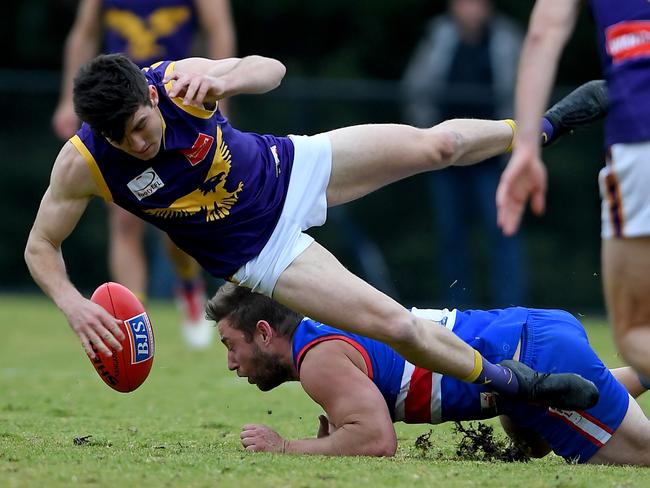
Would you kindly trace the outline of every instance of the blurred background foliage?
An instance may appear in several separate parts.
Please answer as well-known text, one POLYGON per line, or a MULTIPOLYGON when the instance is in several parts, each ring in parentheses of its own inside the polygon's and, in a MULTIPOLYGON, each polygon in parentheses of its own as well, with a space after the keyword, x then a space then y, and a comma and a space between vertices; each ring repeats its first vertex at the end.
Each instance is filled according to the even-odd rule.
MULTIPOLYGON (((264 97, 242 97, 233 104, 234 122, 239 128, 259 132, 307 134, 352 124, 371 122, 398 122, 403 120, 398 81, 429 17, 444 11, 446 2, 418 0, 303 1, 293 0, 232 0, 240 55, 255 53, 276 57, 288 66, 288 75, 280 89, 264 97)), ((3 59, 0 68, 0 101, 4 114, 0 127, 0 237, 0 286, 3 291, 36 291, 22 259, 23 248, 40 199, 47 186, 50 168, 61 145, 49 126, 58 95, 63 44, 78 2, 71 0, 25 0, 4 4, 0 25, 4 41, 3 59)), ((547 213, 542 219, 526 217, 524 231, 530 288, 528 305, 563 307, 575 312, 603 310, 599 265, 599 202, 596 176, 603 159, 602 127, 598 126, 579 133, 546 152, 550 184, 547 213)), ((351 215, 381 247, 391 272, 391 277, 404 303, 446 306, 437 298, 448 283, 438 282, 435 269, 436 237, 423 179, 416 177, 394 185, 349 206, 351 215)), ((63 249, 72 279, 85 292, 108 278, 106 263, 106 223, 103 203, 95 201, 63 249)), ((582 82, 601 76, 592 23, 586 9, 561 63, 554 100, 582 82)), ((330 223, 312 233, 354 271, 356 265, 347 254, 340 230, 330 223)), ((514 18, 524 30, 533 2, 495 0, 498 9, 514 18)), ((484 279, 475 292, 477 306, 486 306, 487 291, 484 279)), ((486 273, 486 264, 477 258, 474 265, 477 276, 486 273)), ((479 250, 483 244, 478 237, 473 244, 479 250)))

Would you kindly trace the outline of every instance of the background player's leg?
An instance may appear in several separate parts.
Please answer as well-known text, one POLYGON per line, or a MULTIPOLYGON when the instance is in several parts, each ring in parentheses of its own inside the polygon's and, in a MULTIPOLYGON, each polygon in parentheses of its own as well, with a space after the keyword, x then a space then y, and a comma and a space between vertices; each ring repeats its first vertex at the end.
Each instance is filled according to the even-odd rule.
POLYGON ((195 259, 177 247, 165 233, 164 240, 166 249, 177 275, 178 282, 175 291, 176 299, 182 315, 181 328, 186 343, 193 348, 202 349, 210 346, 214 333, 214 327, 205 317, 205 306, 207 299, 205 285, 200 266, 195 259))
POLYGON ((418 129, 407 125, 386 124, 353 126, 328 132, 332 147, 332 170, 327 192, 328 207, 354 200, 388 184, 422 172, 441 169, 451 165, 469 165, 504 152, 513 140, 513 128, 505 121, 496 121, 465 119, 454 119, 427 129, 418 129))
POLYGON ((615 341, 622 356, 630 365, 647 378, 650 378, 650 316, 650 244, 650 237, 638 238, 615 238, 603 240, 602 263, 604 287, 608 310, 613 327, 615 341))
POLYGON ((143 243, 144 233, 144 221, 113 203, 109 203, 107 207, 109 214, 109 268, 112 279, 127 287, 142 300, 146 300, 147 266, 143 243))

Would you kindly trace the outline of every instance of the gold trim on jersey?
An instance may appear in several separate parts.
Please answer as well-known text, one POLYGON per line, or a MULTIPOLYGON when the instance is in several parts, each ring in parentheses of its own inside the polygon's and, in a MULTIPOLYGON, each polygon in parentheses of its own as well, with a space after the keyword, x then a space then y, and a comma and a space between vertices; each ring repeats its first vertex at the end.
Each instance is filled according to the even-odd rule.
POLYGON ((100 169, 95 159, 78 135, 76 135, 69 139, 70 141, 84 158, 100 191, 101 197, 108 202, 112 202, 113 198, 100 169))
POLYGON ((224 218, 230 214, 230 210, 238 201, 238 195, 244 187, 244 182, 240 181, 232 193, 225 188, 226 181, 231 169, 232 156, 227 145, 223 140, 221 129, 217 126, 217 147, 209 170, 202 184, 195 190, 177 199, 166 208, 148 209, 143 210, 146 214, 165 219, 177 219, 192 216, 205 211, 205 222, 211 222, 224 218))
MULTIPOLYGON (((184 111, 196 117, 204 119, 208 119, 212 117, 216 111, 219 103, 215 104, 214 109, 210 110, 204 108, 200 108, 190 105, 183 105, 183 97, 170 97, 171 101, 180 108, 184 111)), ((172 72, 174 68, 175 62, 170 62, 165 71, 164 77, 166 77, 172 72)), ((164 85, 167 93, 168 94, 173 84, 171 80, 164 85)))

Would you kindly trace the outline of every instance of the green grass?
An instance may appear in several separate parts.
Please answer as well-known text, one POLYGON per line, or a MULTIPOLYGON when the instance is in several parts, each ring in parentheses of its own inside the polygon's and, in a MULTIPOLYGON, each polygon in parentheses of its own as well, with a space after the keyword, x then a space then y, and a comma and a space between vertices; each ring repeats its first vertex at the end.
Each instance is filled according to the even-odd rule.
MULTIPOLYGON (((156 358, 149 379, 135 392, 123 395, 108 388, 98 377, 61 314, 45 298, 0 296, 0 322, 3 333, 0 349, 0 486, 203 486, 244 487, 395 486, 558 487, 619 487, 646 486, 649 473, 643 468, 618 468, 569 465, 555 456, 526 463, 507 464, 460 461, 455 456, 456 437, 451 425, 433 426, 433 448, 424 454, 413 446, 416 438, 431 427, 397 425, 400 446, 396 458, 390 459, 285 456, 244 452, 239 444, 239 429, 244 422, 267 423, 287 437, 313 436, 317 430, 319 410, 294 382, 265 395, 236 376, 225 367, 225 350, 218 344, 203 353, 193 353, 185 349, 179 333, 176 313, 172 305, 152 303, 148 308, 156 333, 156 358), (75 445, 74 438, 92 435, 84 445, 75 445)), ((610 366, 621 365, 611 346, 609 331, 599 319, 586 317, 589 335, 597 351, 610 366)), ((650 403, 641 400, 647 412, 650 403)))

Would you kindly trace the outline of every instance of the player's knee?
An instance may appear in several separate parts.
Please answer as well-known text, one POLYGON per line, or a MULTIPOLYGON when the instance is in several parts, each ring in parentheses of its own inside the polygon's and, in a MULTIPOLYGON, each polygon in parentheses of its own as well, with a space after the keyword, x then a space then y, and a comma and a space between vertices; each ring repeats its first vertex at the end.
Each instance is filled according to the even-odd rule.
POLYGON ((384 335, 383 341, 399 351, 412 348, 417 341, 417 321, 415 317, 405 309, 393 312, 387 315, 382 321, 384 325, 383 335, 384 335))
POLYGON ((458 151, 458 139, 452 131, 447 130, 444 122, 434 127, 425 130, 426 138, 426 142, 423 147, 428 165, 431 169, 438 169, 447 167, 453 164, 456 158, 458 151))

